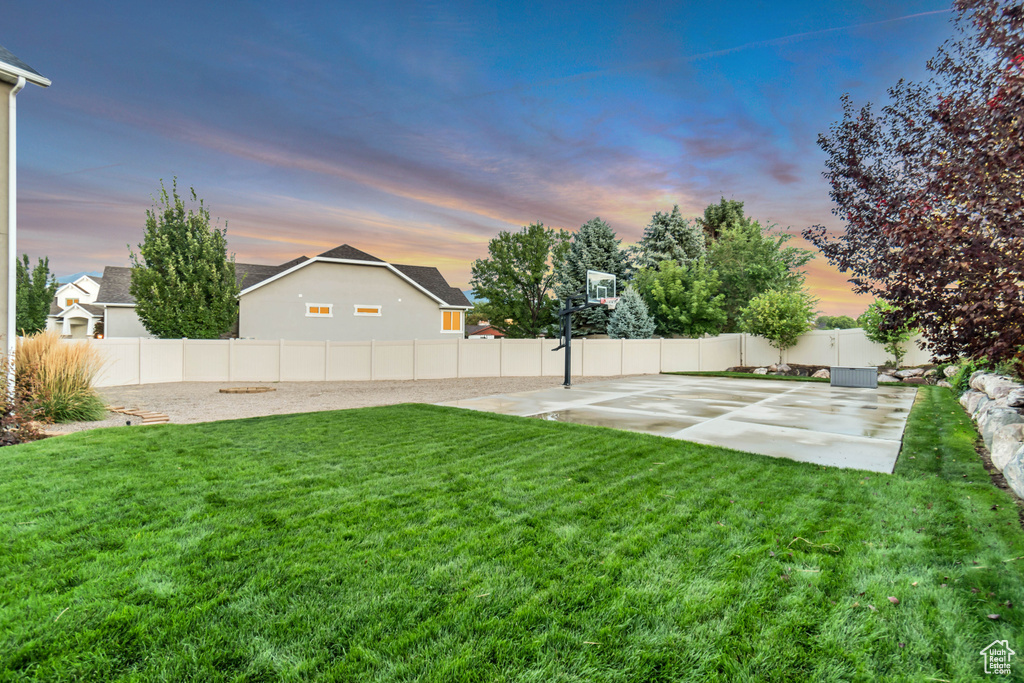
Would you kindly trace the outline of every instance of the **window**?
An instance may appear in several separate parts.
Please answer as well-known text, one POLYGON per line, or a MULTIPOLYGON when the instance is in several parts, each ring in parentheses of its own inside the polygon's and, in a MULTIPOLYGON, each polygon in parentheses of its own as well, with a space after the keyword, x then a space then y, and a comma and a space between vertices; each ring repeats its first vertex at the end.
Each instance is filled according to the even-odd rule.
POLYGON ((371 315, 380 318, 380 306, 376 304, 356 304, 353 315, 371 315))
POLYGON ((306 317, 333 317, 333 304, 305 304, 306 313, 306 317))
POLYGON ((81 301, 80 300, 79 298, 67 298, 66 300, 65 307, 71 306, 72 305, 77 304, 81 301))
POLYGON ((443 323, 442 332, 462 332, 462 313, 459 311, 443 311, 443 323))

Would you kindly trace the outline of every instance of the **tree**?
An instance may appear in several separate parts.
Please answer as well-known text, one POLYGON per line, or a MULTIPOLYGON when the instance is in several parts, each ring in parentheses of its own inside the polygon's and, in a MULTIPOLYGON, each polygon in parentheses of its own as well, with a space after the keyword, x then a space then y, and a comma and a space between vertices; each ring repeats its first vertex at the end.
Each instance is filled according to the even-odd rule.
MULTIPOLYGON (((624 287, 627 268, 626 256, 620 248, 620 243, 611 227, 598 217, 586 223, 572 236, 570 247, 558 261, 555 292, 560 300, 585 288, 587 269, 615 274, 617 280, 617 289, 624 287)), ((574 326, 584 334, 604 334, 611 314, 605 307, 597 307, 582 311, 574 315, 574 326)))
POLYGON ((825 176, 830 183, 835 215, 846 224, 837 235, 818 225, 803 233, 840 269, 851 273, 855 291, 872 294, 894 305, 893 315, 908 323, 913 315, 935 357, 970 357, 1001 361, 1024 355, 1024 261, 1021 257, 1021 226, 1024 222, 1024 175, 1020 171, 1024 149, 1024 10, 1020 3, 997 0, 956 0, 956 34, 927 65, 933 77, 925 83, 898 82, 889 92, 889 102, 877 115, 869 104, 856 111, 848 95, 843 98, 844 118, 818 139, 827 156, 825 176))
POLYGON ((815 300, 802 290, 788 291, 771 290, 755 296, 742 313, 742 327, 744 331, 767 339, 771 345, 779 350, 779 361, 781 364, 784 350, 795 345, 801 335, 811 329, 810 321, 814 311, 815 300))
POLYGON ((672 260, 684 265, 703 257, 705 253, 705 238, 700 226, 683 218, 677 204, 670 213, 656 212, 652 218, 637 246, 637 266, 642 267, 655 267, 663 261, 672 260))
MULTIPOLYGON (((228 258, 226 250, 226 223, 224 229, 210 228, 210 214, 201 199, 197 209, 186 208, 184 200, 178 195, 176 178, 169 196, 162 182, 159 198, 154 200, 155 206, 146 213, 147 219, 142 243, 138 245, 139 253, 130 252, 132 270, 130 292, 136 301, 136 312, 146 329, 159 338, 216 338, 229 331, 237 319, 239 286, 236 280, 234 258, 228 258)), ((198 201, 195 190, 191 189, 192 202, 198 201)))
POLYGON ((674 261, 663 261, 657 269, 647 268, 640 271, 635 280, 637 288, 655 319, 657 333, 665 335, 678 335, 697 337, 707 334, 718 334, 727 320, 724 308, 724 295, 719 292, 720 284, 717 273, 711 269, 704 258, 687 266, 680 265, 674 261))
MULTIPOLYGON (((726 332, 737 332, 740 328, 740 313, 754 297, 769 290, 794 291, 802 287, 806 276, 803 267, 815 256, 811 251, 786 245, 792 235, 774 231, 774 225, 764 229, 757 221, 730 213, 730 222, 721 224, 718 229, 718 239, 709 245, 708 260, 721 277, 721 290, 725 296, 726 332)), ((732 202, 741 208, 742 202, 732 202)), ((719 208, 712 205, 707 211, 719 208)), ((718 213, 726 213, 725 208, 718 213)))
MULTIPOLYGON (((474 302, 473 308, 466 313, 466 325, 475 325, 479 324, 483 321, 489 321, 490 313, 486 310, 487 302, 485 301, 479 300, 474 302)), ((473 297, 476 297, 475 292, 473 297)))
POLYGON ((534 223, 515 233, 503 231, 488 244, 490 258, 475 260, 472 265, 471 285, 477 298, 486 299, 486 303, 478 302, 474 309, 488 316, 492 324, 504 329, 509 338, 535 338, 556 320, 557 302, 550 295, 555 278, 553 264, 563 258, 568 246, 568 236, 564 231, 547 228, 542 223, 534 223))
POLYGON ((858 322, 849 316, 832 316, 822 315, 817 318, 815 326, 819 329, 853 329, 858 327, 858 322))
POLYGON ((59 285, 49 270, 48 258, 39 258, 35 267, 30 271, 29 257, 24 253, 21 259, 16 259, 16 332, 23 335, 33 334, 42 331, 46 325, 46 320, 59 285))
POLYGON ((608 325, 608 334, 613 339, 650 339, 655 329, 655 322, 648 309, 647 305, 634 287, 628 285, 621 295, 620 300, 611 315, 608 325))
POLYGON ((744 202, 733 200, 727 200, 721 196, 720 203, 706 206, 703 218, 697 220, 705 235, 708 243, 718 240, 722 231, 725 227, 746 221, 743 210, 744 202))
POLYGON ((907 318, 898 314, 896 307, 883 300, 875 300, 857 320, 869 340, 883 345, 884 349, 894 357, 895 367, 899 368, 906 353, 905 344, 917 332, 912 323, 913 318, 907 318))

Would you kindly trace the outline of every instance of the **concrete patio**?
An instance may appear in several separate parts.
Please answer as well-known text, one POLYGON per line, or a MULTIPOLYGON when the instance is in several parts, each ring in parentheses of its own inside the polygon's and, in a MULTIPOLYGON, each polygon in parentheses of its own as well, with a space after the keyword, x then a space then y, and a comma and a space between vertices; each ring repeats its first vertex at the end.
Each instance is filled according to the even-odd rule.
POLYGON ((917 390, 903 387, 880 387, 876 389, 834 388, 822 383, 665 375, 650 375, 579 384, 568 389, 561 387, 445 402, 441 405, 505 414, 616 428, 830 466, 891 473, 900 451, 904 427, 917 390))

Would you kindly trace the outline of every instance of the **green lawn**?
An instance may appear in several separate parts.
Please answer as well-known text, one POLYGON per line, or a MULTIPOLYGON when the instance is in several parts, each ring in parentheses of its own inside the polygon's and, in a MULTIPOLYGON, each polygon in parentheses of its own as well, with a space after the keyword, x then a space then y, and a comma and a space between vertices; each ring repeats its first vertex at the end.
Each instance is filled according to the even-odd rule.
POLYGON ((6 535, 0 560, 0 680, 674 681, 679 680, 983 680, 979 650, 998 637, 1024 648, 1022 606, 1024 591, 1024 558, 1024 534, 1011 496, 993 487, 973 450, 974 430, 948 390, 922 387, 895 476, 839 470, 605 429, 416 405, 263 418, 200 425, 117 428, 0 449, 0 525, 6 535))

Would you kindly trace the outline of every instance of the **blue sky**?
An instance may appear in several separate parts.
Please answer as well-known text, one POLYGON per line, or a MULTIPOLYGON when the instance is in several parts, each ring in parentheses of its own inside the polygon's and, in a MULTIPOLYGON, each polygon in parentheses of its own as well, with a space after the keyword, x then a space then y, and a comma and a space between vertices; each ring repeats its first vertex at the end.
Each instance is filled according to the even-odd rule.
MULTIPOLYGON (((489 238, 533 221, 573 230, 595 215, 606 219, 626 242, 637 241, 652 213, 678 204, 690 216, 721 196, 743 200, 752 216, 795 232, 818 222, 835 227, 816 137, 840 116, 839 95, 878 102, 897 78, 922 78, 925 62, 951 31, 949 5, 937 1, 883 2, 600 3, 432 3, 108 2, 101 4, 36 1, 8 5, 0 43, 54 82, 47 90, 32 87, 19 95, 19 244, 30 256, 47 255, 58 274, 126 264, 161 178, 193 187, 228 227, 229 246, 243 262, 274 263, 348 243, 390 261, 438 266, 455 286, 468 286, 470 261, 485 256, 489 238)), ((866 305, 820 257, 811 266, 810 282, 824 312, 858 314, 866 305)))

